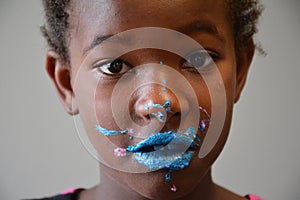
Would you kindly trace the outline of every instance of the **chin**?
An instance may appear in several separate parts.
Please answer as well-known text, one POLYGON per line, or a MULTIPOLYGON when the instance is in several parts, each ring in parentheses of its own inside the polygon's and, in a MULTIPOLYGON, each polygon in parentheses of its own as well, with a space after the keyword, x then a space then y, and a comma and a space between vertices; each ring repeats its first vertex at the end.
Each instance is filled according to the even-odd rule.
POLYGON ((162 200, 166 200, 166 199, 170 200, 182 198, 187 196, 196 190, 197 186, 200 184, 202 179, 205 175, 208 170, 205 166, 198 166, 201 165, 201 160, 194 158, 189 166, 183 170, 172 173, 172 182, 166 182, 164 178, 168 170, 160 170, 147 173, 143 174, 131 174, 128 182, 128 186, 133 190, 140 194, 142 196, 148 199, 162 200), (174 184, 176 187, 176 192, 172 191, 171 188, 174 184))
POLYGON ((153 183, 150 187, 146 187, 140 188, 137 190, 136 191, 142 196, 148 199, 162 200, 166 200, 166 199, 170 200, 182 198, 188 196, 191 192, 192 194, 193 190, 197 187, 193 184, 183 185, 182 183, 176 184, 177 190, 176 192, 171 191, 170 187, 171 189, 172 184, 167 183, 163 182, 164 183, 153 183))

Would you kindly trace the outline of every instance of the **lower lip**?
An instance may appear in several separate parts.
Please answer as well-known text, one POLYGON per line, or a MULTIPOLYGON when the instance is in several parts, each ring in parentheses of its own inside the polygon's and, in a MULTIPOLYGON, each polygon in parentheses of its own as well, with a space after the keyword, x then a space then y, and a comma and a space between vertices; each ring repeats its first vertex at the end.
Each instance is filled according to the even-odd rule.
POLYGON ((182 152, 176 153, 168 151, 153 151, 155 152, 144 153, 140 153, 142 152, 135 153, 135 158, 140 164, 144 165, 150 169, 153 170, 163 169, 164 168, 176 171, 184 168, 188 166, 192 158, 194 152, 192 151, 187 151, 183 153, 182 152))
MULTIPOLYGON (((181 170, 188 166, 189 166, 191 160, 194 152, 192 149, 188 149, 193 142, 193 139, 187 136, 179 135, 177 133, 173 133, 173 137, 171 142, 165 146, 157 147, 156 151, 148 152, 134 152, 135 159, 138 163, 147 167, 152 170, 167 169, 172 171, 176 171, 181 170)), ((163 144, 164 139, 168 138, 169 134, 161 135, 163 134, 155 134, 141 143, 157 144, 156 143, 158 139, 163 144)), ((195 131, 192 127, 191 129, 187 129, 186 134, 190 135, 194 138, 196 138, 195 131)))

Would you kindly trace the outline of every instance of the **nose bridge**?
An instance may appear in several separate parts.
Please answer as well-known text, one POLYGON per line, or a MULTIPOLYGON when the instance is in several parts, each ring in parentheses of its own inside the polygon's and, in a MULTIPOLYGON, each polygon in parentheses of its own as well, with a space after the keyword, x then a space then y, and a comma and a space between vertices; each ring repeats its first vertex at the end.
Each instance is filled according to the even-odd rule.
POLYGON ((138 78, 140 83, 139 92, 138 93, 145 98, 151 99, 155 102, 159 103, 163 103, 166 99, 171 99, 175 101, 175 96, 169 87, 169 86, 172 82, 174 86, 174 84, 172 74, 171 75, 170 70, 174 71, 174 68, 167 68, 164 65, 163 61, 160 61, 160 63, 147 64, 147 67, 144 67, 139 73, 139 69, 138 72, 138 78))
POLYGON ((180 64, 181 57, 176 54, 162 49, 157 49, 147 48, 145 49, 140 49, 130 52, 130 55, 133 56, 133 60, 134 60, 132 64, 136 65, 140 65, 148 63, 160 63, 168 65, 175 69, 177 69, 179 64, 180 64))
POLYGON ((159 89, 156 87, 166 88, 172 79, 172 78, 169 73, 165 70, 163 68, 165 67, 158 67, 161 66, 156 63, 152 63, 154 64, 147 64, 147 67, 144 67, 143 70, 139 71, 137 68, 137 76, 136 78, 140 80, 138 80, 139 86, 143 86, 145 85, 149 86, 144 89, 159 89))

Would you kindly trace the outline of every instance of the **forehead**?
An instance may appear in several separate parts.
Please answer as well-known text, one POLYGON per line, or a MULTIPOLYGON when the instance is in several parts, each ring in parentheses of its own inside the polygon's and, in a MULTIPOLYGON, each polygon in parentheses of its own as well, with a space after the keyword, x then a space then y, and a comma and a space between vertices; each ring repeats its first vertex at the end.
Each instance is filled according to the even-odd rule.
POLYGON ((156 25, 167 26, 183 23, 194 18, 209 18, 213 20, 212 18, 224 17, 227 13, 225 7, 225 0, 216 0, 212 1, 210 0, 81 0, 79 1, 72 1, 72 5, 73 11, 71 15, 71 21, 86 28, 90 28, 101 25, 105 29, 109 27, 114 30, 114 27, 131 26, 134 28, 142 26, 152 26, 156 25))
POLYGON ((213 24, 221 34, 232 31, 227 16, 227 12, 225 4, 225 0, 140 0, 81 0, 79 1, 72 1, 70 18, 71 28, 71 35, 72 35, 70 43, 76 41, 76 46, 83 50, 90 43, 96 35, 113 35, 121 32, 127 30, 140 27, 162 27, 180 31, 185 26, 195 21, 213 24))

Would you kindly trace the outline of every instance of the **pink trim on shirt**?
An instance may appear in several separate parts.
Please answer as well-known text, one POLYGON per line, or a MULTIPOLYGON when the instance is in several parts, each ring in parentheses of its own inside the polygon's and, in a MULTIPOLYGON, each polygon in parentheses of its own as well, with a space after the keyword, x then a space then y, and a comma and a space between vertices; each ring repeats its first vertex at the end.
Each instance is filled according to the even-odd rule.
POLYGON ((74 193, 77 189, 69 189, 61 193, 63 195, 70 194, 74 193))
POLYGON ((263 199, 255 195, 251 194, 249 196, 250 200, 263 200, 263 199))

